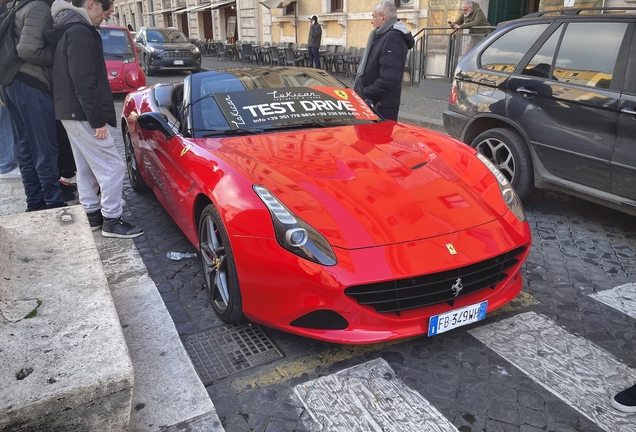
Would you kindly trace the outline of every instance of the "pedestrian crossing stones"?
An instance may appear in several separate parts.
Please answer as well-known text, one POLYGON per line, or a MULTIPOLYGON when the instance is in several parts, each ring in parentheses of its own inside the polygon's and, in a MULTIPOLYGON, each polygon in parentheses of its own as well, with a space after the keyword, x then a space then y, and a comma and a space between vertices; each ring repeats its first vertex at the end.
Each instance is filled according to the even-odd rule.
POLYGON ((630 368, 610 354, 584 338, 571 334, 546 317, 533 312, 526 312, 498 322, 470 330, 469 333, 545 388, 605 430, 613 432, 634 432, 636 428, 636 419, 615 411, 609 404, 610 398, 617 392, 636 383, 636 370, 630 368))
POLYGON ((601 302, 622 312, 632 318, 636 319, 636 283, 631 283, 629 284, 625 284, 609 290, 602 291, 598 293, 590 295, 590 297, 594 298, 601 302))
POLYGON ((432 432, 458 432, 457 428, 432 406, 429 402, 416 392, 407 387, 396 375, 387 362, 379 358, 294 387, 293 392, 300 400, 313 421, 308 427, 316 431, 344 432, 359 431, 374 431, 409 432, 426 430, 432 432))

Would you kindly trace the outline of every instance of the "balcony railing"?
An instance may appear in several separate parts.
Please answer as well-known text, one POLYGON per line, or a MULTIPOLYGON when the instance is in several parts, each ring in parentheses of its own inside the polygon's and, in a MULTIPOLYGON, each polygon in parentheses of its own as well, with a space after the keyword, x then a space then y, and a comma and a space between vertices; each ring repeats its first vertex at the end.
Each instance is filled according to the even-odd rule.
POLYGON ((470 33, 466 30, 459 31, 446 27, 426 27, 421 29, 415 34, 416 40, 407 68, 411 73, 410 79, 412 83, 418 83, 422 80, 431 79, 450 80, 455 69, 460 59, 491 32, 497 27, 483 27, 479 26, 472 29, 484 29, 486 33, 470 33))

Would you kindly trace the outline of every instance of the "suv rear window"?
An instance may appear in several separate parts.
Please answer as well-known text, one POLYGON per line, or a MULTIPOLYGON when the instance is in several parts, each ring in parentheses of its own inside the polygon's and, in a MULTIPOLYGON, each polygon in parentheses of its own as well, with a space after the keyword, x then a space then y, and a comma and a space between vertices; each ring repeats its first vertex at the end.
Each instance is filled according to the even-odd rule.
POLYGON ((517 27, 504 34, 483 51, 481 55, 481 67, 490 70, 496 70, 504 72, 512 72, 516 67, 526 53, 549 26, 549 23, 544 23, 517 27))

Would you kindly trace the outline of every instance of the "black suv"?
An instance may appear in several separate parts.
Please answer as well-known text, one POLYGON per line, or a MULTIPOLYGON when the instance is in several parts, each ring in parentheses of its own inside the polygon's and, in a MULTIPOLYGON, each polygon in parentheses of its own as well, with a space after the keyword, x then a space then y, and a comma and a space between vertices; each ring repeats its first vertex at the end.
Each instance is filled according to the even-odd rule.
POLYGON ((197 72, 201 71, 201 54, 199 49, 193 44, 188 39, 179 29, 173 28, 151 28, 141 27, 135 37, 135 42, 141 46, 143 50, 142 59, 145 73, 149 76, 153 75, 155 71, 166 70, 188 70, 193 72, 197 72))
POLYGON ((522 199, 530 195, 534 187, 556 189, 636 216, 636 28, 636 8, 598 8, 540 12, 503 24, 462 59, 455 70, 448 110, 444 112, 444 126, 449 134, 472 146, 491 159, 511 182, 522 199))

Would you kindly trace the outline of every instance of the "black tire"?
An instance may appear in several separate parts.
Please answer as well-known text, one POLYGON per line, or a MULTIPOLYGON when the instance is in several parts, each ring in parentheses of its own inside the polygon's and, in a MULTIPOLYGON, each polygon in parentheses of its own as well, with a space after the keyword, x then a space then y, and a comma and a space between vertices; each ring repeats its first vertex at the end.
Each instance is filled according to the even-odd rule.
POLYGON ((244 318, 242 310, 242 300, 235 263, 226 230, 216 209, 213 205, 208 205, 202 212, 199 224, 199 247, 201 262, 203 269, 205 285, 212 307, 221 320, 227 323, 237 322, 244 318))
POLYGON ((155 73, 151 70, 150 65, 149 57, 146 53, 146 55, 144 55, 144 63, 143 61, 144 67, 144 71, 147 77, 148 76, 153 76, 154 74, 155 73))
POLYGON ((125 160, 129 179, 132 189, 138 192, 143 192, 148 190, 149 188, 143 179, 139 171, 136 159, 130 134, 127 126, 124 131, 125 160))
POLYGON ((490 159, 510 182, 522 201, 530 197, 534 190, 534 179, 531 155, 527 146, 522 137, 513 130, 505 128, 495 128, 483 132, 476 137, 470 145, 490 159))

